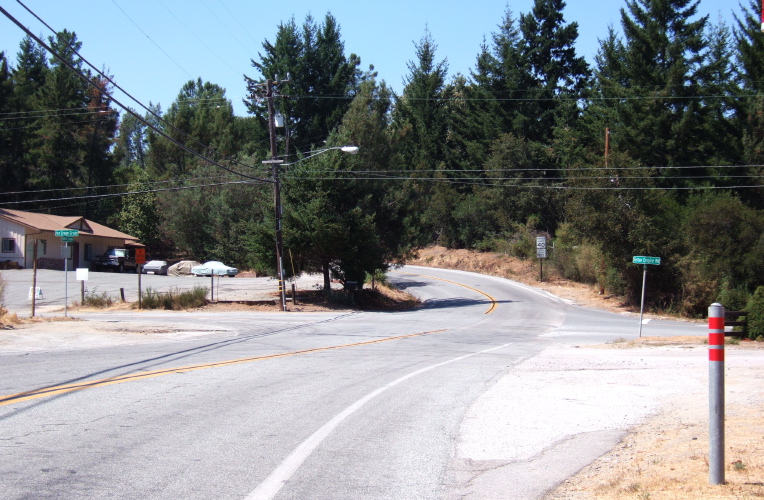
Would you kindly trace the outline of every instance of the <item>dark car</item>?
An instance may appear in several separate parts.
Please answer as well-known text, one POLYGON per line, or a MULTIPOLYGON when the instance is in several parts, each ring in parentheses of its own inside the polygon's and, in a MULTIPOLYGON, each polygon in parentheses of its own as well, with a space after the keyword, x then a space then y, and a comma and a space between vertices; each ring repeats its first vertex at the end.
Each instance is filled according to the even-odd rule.
POLYGON ((100 271, 108 269, 112 270, 114 272, 122 272, 129 270, 136 272, 137 268, 134 252, 133 250, 118 248, 113 248, 108 250, 103 254, 96 257, 94 264, 95 271, 100 271))

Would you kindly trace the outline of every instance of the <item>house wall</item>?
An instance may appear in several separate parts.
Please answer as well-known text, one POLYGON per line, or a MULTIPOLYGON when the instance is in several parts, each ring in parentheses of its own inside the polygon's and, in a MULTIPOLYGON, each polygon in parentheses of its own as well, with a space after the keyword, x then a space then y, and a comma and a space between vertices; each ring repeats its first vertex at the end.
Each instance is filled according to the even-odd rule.
MULTIPOLYGON (((0 252, 0 266, 9 261, 23 268, 33 268, 33 240, 38 239, 38 268, 64 270, 63 243, 60 237, 56 237, 53 231, 38 231, 8 220, 0 218, 0 236, 4 239, 14 239, 14 252, 0 252)), ((103 254, 108 249, 114 247, 123 248, 126 240, 119 238, 108 238, 91 236, 86 233, 81 232, 73 244, 69 244, 77 251, 72 256, 71 267, 85 267, 92 268, 92 263, 97 255, 103 254)))
POLYGON ((25 227, 11 221, 0 219, 0 236, 4 239, 14 239, 14 252, 0 252, 0 263, 4 263, 9 260, 19 266, 24 267, 24 246, 25 240, 24 236, 25 232, 25 227))

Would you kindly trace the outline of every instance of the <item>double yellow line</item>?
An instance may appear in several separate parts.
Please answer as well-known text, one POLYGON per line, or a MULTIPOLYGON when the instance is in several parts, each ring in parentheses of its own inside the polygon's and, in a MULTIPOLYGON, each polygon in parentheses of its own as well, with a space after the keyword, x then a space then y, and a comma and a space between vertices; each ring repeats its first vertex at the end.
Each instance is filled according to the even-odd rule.
POLYGON ((0 406, 87 389, 166 375, 182 373, 205 369, 229 366, 239 364, 280 358, 345 348, 361 346, 420 336, 446 331, 445 329, 435 330, 353 343, 315 348, 276 354, 252 357, 195 365, 124 375, 110 378, 70 384, 52 386, 25 392, 0 397, 0 406))
POLYGON ((490 308, 483 314, 489 314, 493 312, 496 308, 498 304, 495 298, 488 294, 482 291, 464 284, 446 279, 406 272, 400 271, 393 271, 402 274, 404 274, 432 279, 449 283, 474 291, 488 298, 491 303, 490 308))

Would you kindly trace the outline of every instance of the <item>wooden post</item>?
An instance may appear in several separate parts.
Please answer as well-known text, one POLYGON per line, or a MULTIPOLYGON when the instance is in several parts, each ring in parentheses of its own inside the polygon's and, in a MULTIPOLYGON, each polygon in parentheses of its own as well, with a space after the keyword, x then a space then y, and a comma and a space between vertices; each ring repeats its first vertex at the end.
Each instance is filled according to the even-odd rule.
POLYGON ((33 276, 32 299, 31 316, 33 317, 35 316, 36 298, 36 290, 37 268, 37 261, 38 241, 39 240, 35 239, 33 245, 33 276))
POLYGON ((141 280, 142 268, 142 264, 138 264, 137 266, 138 278, 138 310, 142 309, 142 295, 141 280))

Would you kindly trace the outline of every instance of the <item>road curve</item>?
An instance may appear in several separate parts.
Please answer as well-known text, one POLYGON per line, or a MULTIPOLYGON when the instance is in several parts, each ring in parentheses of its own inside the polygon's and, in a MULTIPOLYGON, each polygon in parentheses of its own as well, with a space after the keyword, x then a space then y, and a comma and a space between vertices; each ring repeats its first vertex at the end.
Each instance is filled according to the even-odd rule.
POLYGON ((162 343, 42 352, 0 354, 0 485, 4 498, 218 498, 335 499, 446 498, 459 488, 452 458, 463 417, 478 398, 521 363, 552 343, 606 340, 632 332, 630 317, 594 316, 608 326, 601 331, 580 325, 586 312, 539 290, 503 280, 470 273, 406 267, 389 279, 423 299, 423 309, 401 313, 217 314, 201 313, 164 313, 93 315, 87 317, 172 327, 214 326, 215 331, 201 338, 162 343))

